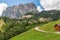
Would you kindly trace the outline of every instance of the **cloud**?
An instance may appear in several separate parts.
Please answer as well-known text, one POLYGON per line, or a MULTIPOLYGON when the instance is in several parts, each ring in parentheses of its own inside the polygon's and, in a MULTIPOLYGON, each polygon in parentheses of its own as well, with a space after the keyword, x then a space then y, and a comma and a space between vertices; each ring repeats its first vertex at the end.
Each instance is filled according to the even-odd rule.
POLYGON ((37 9, 40 13, 43 9, 42 10, 40 6, 37 6, 37 9))
POLYGON ((40 4, 46 9, 44 10, 60 10, 60 0, 40 0, 40 4))
POLYGON ((3 3, 0 3, 0 16, 2 16, 2 12, 8 7, 7 4, 3 3))

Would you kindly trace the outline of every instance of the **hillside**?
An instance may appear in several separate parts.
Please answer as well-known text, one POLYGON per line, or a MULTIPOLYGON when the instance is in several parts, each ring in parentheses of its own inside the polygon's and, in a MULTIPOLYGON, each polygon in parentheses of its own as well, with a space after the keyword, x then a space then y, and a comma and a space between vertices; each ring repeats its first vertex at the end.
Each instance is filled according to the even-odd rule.
MULTIPOLYGON (((60 40, 60 35, 59 34, 51 33, 45 33, 38 31, 37 32, 34 28, 28 31, 18 35, 10 39, 11 40, 60 40)), ((55 24, 60 22, 60 20, 59 20, 45 24, 42 26, 40 28, 48 31, 54 31, 53 27, 55 24), (49 29, 50 30, 48 30, 48 29, 49 29)))
POLYGON ((3 32, 4 32, 2 28, 3 25, 5 25, 4 21, 2 20, 4 19, 0 19, 0 31, 3 32))
POLYGON ((54 32, 55 31, 54 26, 56 24, 60 24, 60 20, 56 20, 58 21, 54 21, 46 24, 40 27, 40 29, 51 32, 54 32))
POLYGON ((30 30, 24 33, 18 35, 10 39, 11 40, 60 40, 60 35, 51 33, 45 33, 37 31, 33 29, 30 30))

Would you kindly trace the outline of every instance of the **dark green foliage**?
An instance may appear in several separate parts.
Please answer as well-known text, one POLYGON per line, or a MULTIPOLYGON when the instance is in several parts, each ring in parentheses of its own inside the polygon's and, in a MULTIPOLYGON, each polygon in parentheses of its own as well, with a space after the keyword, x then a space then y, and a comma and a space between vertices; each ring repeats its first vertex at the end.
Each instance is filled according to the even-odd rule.
POLYGON ((49 18, 52 18, 53 21, 56 20, 60 19, 60 10, 53 10, 49 11, 42 11, 39 15, 38 13, 39 17, 49 18))
POLYGON ((4 34, 0 32, 0 40, 4 40, 4 34))
POLYGON ((5 23, 5 24, 2 28, 4 31, 4 33, 0 32, 0 40, 7 40, 12 37, 16 35, 26 31, 40 24, 42 24, 46 23, 50 21, 54 21, 55 20, 60 19, 60 11, 56 11, 55 10, 51 11, 43 11, 40 13, 35 14, 37 13, 28 13, 25 15, 33 15, 33 17, 27 18, 26 17, 22 19, 16 19, 5 17, 0 17, 0 19, 3 19, 5 23), (49 21, 42 22, 38 21, 40 20, 38 19, 43 17, 44 18, 52 18, 48 20, 48 19, 47 20, 49 21), (32 23, 29 23, 30 22, 32 23))
MULTIPOLYGON (((5 21, 5 17, 3 18, 2 18, 5 22, 6 20, 5 24, 2 28, 4 31, 2 35, 4 35, 2 37, 4 38, 1 38, 0 36, 1 40, 5 39, 3 40, 7 40, 12 37, 16 35, 26 31, 34 27, 33 25, 37 24, 33 22, 32 23, 34 24, 28 24, 28 23, 30 20, 30 18, 18 19, 11 19, 6 17, 6 19, 5 21), (7 19, 8 19, 8 20, 7 21, 7 19)), ((33 18, 31 18, 31 20, 36 20, 33 18)))

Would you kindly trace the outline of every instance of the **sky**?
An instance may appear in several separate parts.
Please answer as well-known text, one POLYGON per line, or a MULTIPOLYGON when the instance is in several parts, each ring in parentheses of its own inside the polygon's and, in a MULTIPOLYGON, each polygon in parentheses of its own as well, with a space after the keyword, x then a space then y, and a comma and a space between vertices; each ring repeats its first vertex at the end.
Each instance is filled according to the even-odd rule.
POLYGON ((43 10, 43 6, 40 4, 40 0, 0 0, 0 3, 5 3, 9 6, 11 6, 21 4, 29 3, 33 3, 37 6, 40 6, 43 10))
POLYGON ((31 3, 35 3, 36 6, 39 6, 40 5, 39 1, 41 0, 0 0, 0 3, 5 3, 9 6, 11 6, 19 4, 31 3))
POLYGON ((1 16, 3 11, 6 10, 7 7, 20 4, 32 3, 34 3, 36 6, 38 11, 40 12, 41 10, 39 9, 43 9, 43 7, 40 3, 40 0, 0 0, 0 16, 1 16))
POLYGON ((7 7, 10 6, 21 4, 30 3, 34 3, 36 6, 38 11, 40 12, 44 10, 46 11, 49 10, 60 10, 60 0, 0 0, 0 16, 4 10, 6 10, 7 7))
POLYGON ((40 0, 40 4, 46 9, 43 9, 47 11, 48 10, 60 10, 60 0, 40 0))
POLYGON ((30 3, 34 3, 36 5, 37 9, 39 12, 43 10, 39 10, 42 9, 44 9, 42 5, 40 4, 40 0, 0 0, 0 6, 1 4, 0 9, 3 9, 1 10, 0 11, 1 14, 3 10, 5 10, 6 7, 15 5, 22 4, 30 3))

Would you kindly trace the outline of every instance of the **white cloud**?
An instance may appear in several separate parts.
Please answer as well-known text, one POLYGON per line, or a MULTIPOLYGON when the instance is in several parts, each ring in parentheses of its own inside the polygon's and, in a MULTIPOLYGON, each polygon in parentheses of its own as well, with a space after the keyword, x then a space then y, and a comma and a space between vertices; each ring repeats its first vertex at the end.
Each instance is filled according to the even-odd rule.
POLYGON ((37 6, 37 9, 40 13, 43 9, 42 10, 40 6, 37 6))
POLYGON ((3 3, 0 3, 0 16, 2 16, 2 12, 8 7, 7 4, 3 3))
POLYGON ((46 9, 44 10, 60 10, 60 0, 40 0, 41 5, 46 9))

